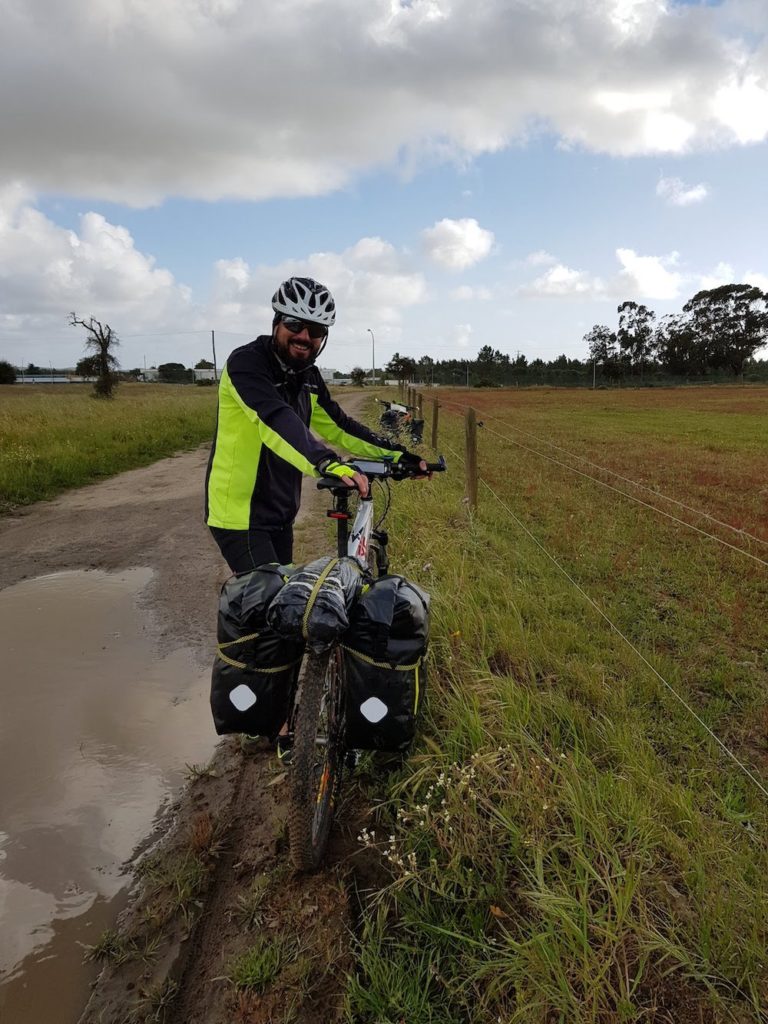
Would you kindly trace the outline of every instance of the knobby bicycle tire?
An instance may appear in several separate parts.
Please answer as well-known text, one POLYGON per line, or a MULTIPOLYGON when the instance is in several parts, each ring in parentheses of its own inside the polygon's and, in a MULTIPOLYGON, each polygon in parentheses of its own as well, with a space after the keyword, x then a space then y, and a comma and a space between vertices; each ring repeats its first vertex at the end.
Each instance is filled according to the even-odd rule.
POLYGON ((330 831, 343 763, 343 662, 340 649, 334 646, 331 651, 318 654, 308 651, 303 660, 297 684, 297 708, 293 725, 294 733, 288 824, 290 851, 295 868, 300 871, 315 871, 321 864, 330 831))

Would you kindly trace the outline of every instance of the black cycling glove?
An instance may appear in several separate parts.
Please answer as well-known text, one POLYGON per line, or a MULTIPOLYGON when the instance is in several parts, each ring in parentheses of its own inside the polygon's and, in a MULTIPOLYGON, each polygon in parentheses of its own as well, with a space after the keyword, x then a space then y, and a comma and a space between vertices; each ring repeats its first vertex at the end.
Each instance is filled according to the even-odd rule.
POLYGON ((423 456, 406 451, 405 450, 398 460, 397 464, 412 469, 418 469, 423 460, 423 456))

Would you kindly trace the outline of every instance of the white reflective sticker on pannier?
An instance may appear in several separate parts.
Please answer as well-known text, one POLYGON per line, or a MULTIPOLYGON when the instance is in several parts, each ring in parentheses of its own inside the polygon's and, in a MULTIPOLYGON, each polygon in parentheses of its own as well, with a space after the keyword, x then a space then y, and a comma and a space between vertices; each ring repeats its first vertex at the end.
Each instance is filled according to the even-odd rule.
POLYGON ((229 699, 236 709, 243 712, 249 709, 257 702, 257 698, 253 691, 245 684, 240 684, 230 692, 229 699))
POLYGON ((360 710, 363 716, 372 723, 377 723, 383 719, 388 713, 388 707, 380 700, 376 697, 371 697, 361 705, 360 710))

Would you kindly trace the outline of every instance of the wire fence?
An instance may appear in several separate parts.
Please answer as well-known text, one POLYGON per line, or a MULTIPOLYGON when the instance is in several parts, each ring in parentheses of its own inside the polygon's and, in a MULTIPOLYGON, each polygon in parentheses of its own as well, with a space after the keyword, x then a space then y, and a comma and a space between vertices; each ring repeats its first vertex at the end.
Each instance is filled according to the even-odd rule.
MULTIPOLYGON (((505 511, 514 522, 573 586, 613 631, 628 647, 663 685, 725 755, 764 796, 768 798, 768 790, 749 768, 706 723, 696 711, 609 616, 559 561, 534 534, 498 494, 482 477, 478 476, 479 483, 505 511)), ((449 445, 444 445, 445 450, 464 466, 465 460, 449 445)))
MULTIPOLYGON (((768 542, 743 529, 722 521, 702 510, 693 507, 656 489, 585 458, 562 447, 496 417, 485 415, 485 420, 498 423, 516 432, 532 438, 538 442, 568 455, 572 458, 643 490, 647 491, 655 496, 708 520, 719 526, 729 530, 744 538, 764 546, 768 547, 768 542)), ((512 441, 526 450, 555 462, 559 465, 574 472, 581 472, 565 463, 523 445, 519 442, 512 441)), ((466 412, 471 406, 444 401, 440 404, 466 412)), ((611 486, 598 478, 587 474, 580 474, 605 486, 611 486)), ((625 495, 635 500, 640 500, 631 495, 625 495)))
MULTIPOLYGON (((493 499, 569 582, 582 597, 673 697, 719 749, 764 796, 768 798, 768 789, 749 768, 712 729, 695 709, 659 671, 635 644, 536 536, 487 481, 482 478, 477 470, 476 426, 481 425, 490 433, 548 461, 601 485, 690 530, 703 537, 721 544, 763 566, 768 566, 768 561, 684 520, 609 483, 488 427, 486 423, 476 424, 476 413, 472 406, 433 399, 432 446, 438 446, 438 407, 454 408, 465 414, 466 455, 464 459, 449 444, 441 446, 466 468, 466 494, 469 507, 476 512, 478 482, 493 499)), ((746 539, 765 544, 760 538, 723 522, 708 514, 646 487, 638 482, 600 466, 553 444, 551 446, 597 469, 605 471, 632 485, 651 491, 655 495, 721 526, 733 530, 746 539)), ((401 396, 423 416, 423 395, 409 388, 401 396)), ((485 417, 506 426, 511 426, 495 417, 485 417)), ((524 431, 518 431, 540 441, 544 440, 524 431)))
MULTIPOLYGON (((701 536, 716 543, 720 544, 762 566, 768 567, 768 560, 672 514, 661 508, 627 491, 525 444, 488 426, 487 420, 502 422, 495 417, 487 417, 478 424, 487 432, 536 456, 616 493, 701 536)), ((693 513, 716 523, 733 531, 748 541, 754 541, 760 544, 767 543, 752 534, 726 524, 705 512, 663 495, 658 496, 671 501, 693 513)), ((471 412, 475 415, 474 407, 442 400, 438 403, 441 407, 457 409, 467 415, 471 412)), ((659 493, 629 478, 619 477, 632 485, 651 491, 654 495, 659 493)), ((476 492, 476 482, 468 483, 468 491, 476 492)), ((432 446, 437 447, 436 431, 432 430, 432 446)))

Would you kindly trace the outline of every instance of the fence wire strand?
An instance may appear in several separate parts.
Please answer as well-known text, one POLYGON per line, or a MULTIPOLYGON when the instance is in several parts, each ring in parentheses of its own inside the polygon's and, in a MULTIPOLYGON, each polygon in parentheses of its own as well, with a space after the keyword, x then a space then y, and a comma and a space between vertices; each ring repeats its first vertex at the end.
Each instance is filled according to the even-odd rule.
MULTIPOLYGON (((758 544, 768 547, 768 542, 748 531, 720 520, 708 513, 688 505, 681 501, 651 487, 583 457, 548 440, 507 422, 497 417, 484 415, 485 419, 498 423, 507 428, 531 438, 538 442, 563 453, 585 464, 615 477, 640 489, 647 491, 655 496, 693 513, 758 544)), ((463 411, 471 407, 455 403, 445 403, 463 411)), ((597 478, 589 477, 597 482, 604 483, 597 478)), ((572 468, 563 463, 557 463, 568 468, 572 468)), ((536 452, 544 457, 542 453, 536 452)))
MULTIPOLYGON (((492 434, 544 459, 611 490, 697 533, 702 536, 721 544, 768 568, 768 561, 748 551, 661 509, 656 506, 609 483, 582 471, 564 462, 528 446, 485 425, 483 429, 492 434)), ((454 405, 453 403, 443 403, 465 411, 469 406, 454 405)), ((697 512, 694 508, 689 510, 711 519, 706 513, 697 512)), ((495 421, 500 422, 495 417, 486 417, 495 421)), ((636 484, 627 478, 621 477, 631 483, 636 484)), ((757 538, 753 538, 760 543, 764 543, 757 538)), ((645 485, 635 484, 640 488, 645 485)), ((728 524, 721 523, 720 525, 727 526, 728 524)), ((751 534, 744 535, 751 538, 751 534)), ((676 499, 666 499, 672 501, 676 499)))
MULTIPOLYGON (((515 522, 543 553, 569 581, 609 626, 628 646, 689 714, 693 717, 708 735, 725 754, 761 792, 767 798, 768 790, 750 770, 714 732, 691 706, 661 674, 637 647, 609 617, 597 603, 546 548, 482 477, 478 477, 479 481, 515 522)), ((464 460, 450 446, 444 445, 446 449, 464 465, 464 460)))

